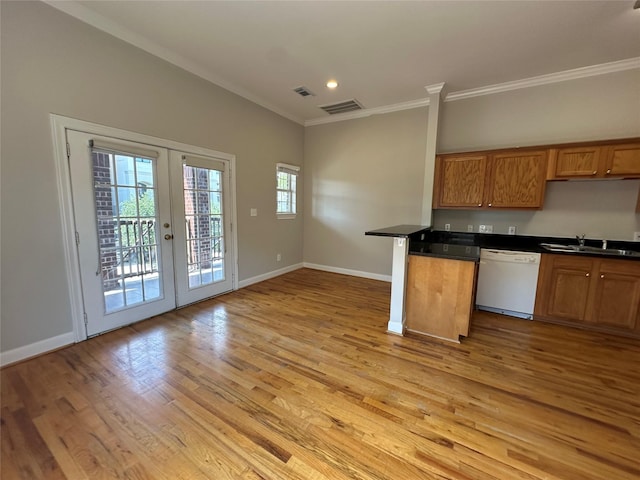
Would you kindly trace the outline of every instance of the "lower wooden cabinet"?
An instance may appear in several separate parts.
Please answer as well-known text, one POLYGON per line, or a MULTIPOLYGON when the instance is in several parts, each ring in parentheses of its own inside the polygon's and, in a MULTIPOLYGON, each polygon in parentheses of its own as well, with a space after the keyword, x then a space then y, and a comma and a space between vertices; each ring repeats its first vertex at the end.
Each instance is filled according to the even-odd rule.
POLYGON ((640 336, 640 262, 630 260, 564 255, 543 254, 541 262, 534 315, 536 319, 574 324, 606 331, 631 334, 640 336))
POLYGON ((477 262, 415 255, 410 255, 409 259, 406 295, 406 330, 413 332, 437 337, 458 342, 460 336, 468 336, 470 320, 474 302, 477 262))

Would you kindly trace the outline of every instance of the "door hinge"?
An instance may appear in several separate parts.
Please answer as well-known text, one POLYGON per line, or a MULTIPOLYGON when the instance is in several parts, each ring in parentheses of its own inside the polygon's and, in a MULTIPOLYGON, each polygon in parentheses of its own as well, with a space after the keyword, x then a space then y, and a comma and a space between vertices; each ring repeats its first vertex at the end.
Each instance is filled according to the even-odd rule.
POLYGON ((83 314, 85 327, 89 326, 88 325, 88 317, 85 311, 83 314))
POLYGON ((70 145, 68 141, 66 144, 66 150, 68 159, 70 159, 70 145))
POLYGON ((76 244, 78 247, 80 243, 80 237, 78 232, 76 230, 75 234, 75 238, 76 244))

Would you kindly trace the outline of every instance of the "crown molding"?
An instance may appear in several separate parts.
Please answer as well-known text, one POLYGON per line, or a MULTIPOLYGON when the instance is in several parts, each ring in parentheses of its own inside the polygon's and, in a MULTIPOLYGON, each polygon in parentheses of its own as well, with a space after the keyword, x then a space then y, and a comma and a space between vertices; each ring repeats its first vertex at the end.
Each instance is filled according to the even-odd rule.
POLYGON ((196 63, 166 48, 161 46, 141 35, 121 26, 114 22, 74 1, 42 0, 46 4, 104 32, 128 43, 183 69, 216 85, 294 122, 303 125, 303 120, 279 108, 243 89, 231 83, 196 63))
MULTIPOLYGON (((42 0, 46 4, 75 18, 185 70, 245 99, 303 126, 310 126, 341 121, 421 107, 430 105, 428 98, 384 106, 304 121, 296 116, 229 82, 215 73, 180 55, 151 41, 147 38, 121 26, 74 1, 42 0)), ((549 84, 640 68, 640 56, 628 59, 580 68, 508 82, 449 93, 444 98, 445 102, 460 100, 549 84)), ((423 87, 429 94, 442 93, 444 82, 423 87)))
POLYGON ((640 56, 619 61, 579 68, 503 83, 449 93, 445 98, 446 102, 460 100, 474 97, 488 95, 549 84, 578 79, 599 75, 640 68, 640 56))
POLYGON ((430 101, 427 97, 422 99, 416 100, 378 107, 364 109, 358 111, 341 114, 332 115, 328 117, 322 117, 305 121, 303 126, 311 126, 348 120, 367 117, 372 115, 383 114, 428 106, 430 101))
POLYGON ((439 83, 427 86, 424 87, 430 95, 437 94, 441 94, 445 86, 445 82, 440 82, 442 83, 439 83))

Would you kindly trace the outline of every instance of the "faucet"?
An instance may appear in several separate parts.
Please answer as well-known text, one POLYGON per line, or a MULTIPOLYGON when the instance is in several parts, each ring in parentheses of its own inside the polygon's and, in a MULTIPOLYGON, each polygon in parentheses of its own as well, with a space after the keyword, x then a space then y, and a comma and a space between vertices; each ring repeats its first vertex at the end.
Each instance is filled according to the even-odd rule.
POLYGON ((584 247, 585 245, 585 234, 583 234, 580 236, 576 235, 576 238, 580 247, 584 247))

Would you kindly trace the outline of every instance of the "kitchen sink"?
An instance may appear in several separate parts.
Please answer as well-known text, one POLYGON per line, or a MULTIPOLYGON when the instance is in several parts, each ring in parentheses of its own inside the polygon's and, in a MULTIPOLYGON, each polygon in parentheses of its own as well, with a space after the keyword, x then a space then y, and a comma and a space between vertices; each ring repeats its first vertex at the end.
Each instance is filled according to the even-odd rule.
POLYGON ((546 250, 553 252, 576 253, 589 253, 616 256, 640 256, 640 252, 629 250, 611 248, 605 249, 598 247, 559 244, 547 243, 541 243, 540 246, 546 250))

